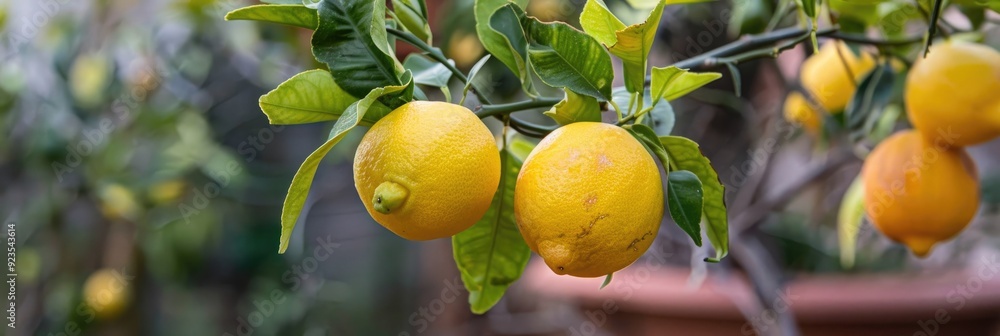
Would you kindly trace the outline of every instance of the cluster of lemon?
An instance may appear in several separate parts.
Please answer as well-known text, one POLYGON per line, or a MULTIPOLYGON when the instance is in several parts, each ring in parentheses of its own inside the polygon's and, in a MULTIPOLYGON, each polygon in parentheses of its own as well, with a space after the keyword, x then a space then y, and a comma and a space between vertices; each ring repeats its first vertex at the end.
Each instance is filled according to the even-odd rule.
MULTIPOLYGON (((899 132, 881 142, 866 159, 862 171, 865 210, 875 227, 888 237, 908 246, 915 255, 925 257, 936 243, 949 239, 961 232, 975 216, 980 201, 978 177, 975 166, 963 147, 982 143, 1000 136, 1000 52, 984 45, 959 41, 947 41, 932 47, 927 57, 918 60, 908 74, 904 93, 907 115, 914 129, 899 132)), ((812 91, 816 101, 828 111, 841 111, 854 93, 849 81, 858 79, 873 67, 873 61, 865 56, 858 58, 844 49, 841 53, 849 56, 842 60, 830 58, 838 56, 833 43, 828 43, 821 52, 803 64, 802 77, 804 89, 812 91), (842 62, 850 67, 852 75, 844 75, 846 67, 831 62, 842 62)), ((789 96, 785 106, 786 119, 800 123, 811 132, 816 132, 821 124, 819 116, 802 96, 789 96)))
MULTIPOLYGON (((656 236, 663 213, 663 194, 658 168, 643 146, 625 130, 614 125, 594 122, 578 122, 561 127, 544 138, 525 159, 515 183, 513 211, 518 228, 531 250, 539 254, 555 273, 584 277, 604 276, 628 266, 647 250, 656 236)), ((497 190, 501 177, 501 160, 495 138, 483 123, 469 110, 461 106, 443 102, 411 102, 397 109, 374 124, 361 141, 354 162, 354 177, 357 190, 368 211, 377 222, 401 237, 413 240, 427 240, 452 236, 472 226, 486 214, 495 193, 510 192, 504 188, 497 190)))

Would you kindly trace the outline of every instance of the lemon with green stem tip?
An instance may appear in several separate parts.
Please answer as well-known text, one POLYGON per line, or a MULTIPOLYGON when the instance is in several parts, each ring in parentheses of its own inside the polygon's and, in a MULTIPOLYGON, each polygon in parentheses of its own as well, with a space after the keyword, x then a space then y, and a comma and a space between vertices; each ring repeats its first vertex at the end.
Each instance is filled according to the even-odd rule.
POLYGON ((380 224, 401 237, 412 240, 426 240, 449 237, 470 227, 483 216, 489 207, 500 181, 500 155, 494 136, 474 113, 462 106, 444 102, 417 101, 405 104, 384 117, 373 125, 360 142, 354 160, 354 176, 356 189, 369 214, 380 224))

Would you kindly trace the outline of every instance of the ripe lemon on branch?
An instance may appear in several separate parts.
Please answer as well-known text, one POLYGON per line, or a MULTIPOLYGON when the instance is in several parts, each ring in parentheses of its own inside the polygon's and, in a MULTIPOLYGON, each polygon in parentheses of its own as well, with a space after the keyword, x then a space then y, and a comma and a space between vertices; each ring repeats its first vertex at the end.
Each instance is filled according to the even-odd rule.
MULTIPOLYGON (((828 42, 821 47, 818 53, 808 58, 802 65, 800 76, 800 81, 803 89, 807 91, 822 109, 830 113, 841 113, 853 96, 856 89, 856 83, 862 79, 875 65, 875 61, 870 55, 863 53, 858 57, 844 42, 837 40, 828 42)), ((822 124, 822 116, 801 93, 793 92, 786 99, 784 110, 786 119, 794 123, 801 124, 808 131, 814 134, 818 133, 822 124)))
POLYGON ((656 236, 663 214, 664 197, 658 168, 644 146, 625 130, 613 125, 595 122, 575 122, 559 128, 544 138, 526 158, 517 179, 514 197, 514 211, 517 224, 529 248, 540 255, 555 273, 583 277, 597 277, 606 275, 630 265, 647 250, 656 236))
POLYGON ((452 103, 417 101, 403 105, 376 122, 365 135, 358 147, 354 162, 354 176, 356 189, 367 210, 376 221, 400 237, 412 240, 427 240, 452 236, 470 227, 483 216, 489 207, 500 180, 500 158, 496 141, 489 129, 467 108, 452 103))
POLYGON ((957 146, 966 146, 981 143, 1000 136, 1000 52, 986 46, 969 42, 951 41, 933 45, 926 58, 919 59, 908 74, 905 92, 905 100, 909 119, 917 130, 932 140, 949 133, 956 135, 951 144, 957 146))
POLYGON ((876 228, 889 238, 907 245, 916 256, 925 257, 935 244, 953 237, 963 230, 976 214, 980 197, 975 166, 964 149, 936 143, 920 135, 917 131, 907 130, 893 135, 879 144, 866 159, 862 171, 862 176, 865 188, 864 204, 866 212, 876 228))

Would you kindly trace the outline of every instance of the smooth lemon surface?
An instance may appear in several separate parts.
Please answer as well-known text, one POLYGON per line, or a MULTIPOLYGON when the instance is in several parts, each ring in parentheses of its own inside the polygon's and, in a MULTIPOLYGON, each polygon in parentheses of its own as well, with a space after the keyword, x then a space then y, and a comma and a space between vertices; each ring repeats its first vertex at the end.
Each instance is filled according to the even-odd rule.
POLYGON ((530 249, 539 254, 555 273, 584 277, 604 276, 628 266, 647 250, 656 236, 663 214, 663 193, 658 167, 643 146, 625 130, 614 125, 592 122, 578 122, 561 127, 544 138, 526 159, 518 176, 515 191, 514 210, 517 224, 530 249))
POLYGON ((865 190, 864 200, 866 212, 876 228, 889 238, 907 245, 916 256, 926 256, 935 244, 953 237, 963 230, 975 216, 979 203, 979 188, 974 164, 963 149, 933 143, 912 129, 891 136, 878 145, 866 159, 862 171, 865 190))
POLYGON ((495 139, 487 127, 469 110, 461 106, 443 102, 428 102, 420 101, 405 104, 376 122, 364 136, 356 152, 354 163, 355 186, 367 210, 377 222, 401 237, 412 240, 425 240, 448 237, 469 228, 485 214, 497 189, 500 177, 500 158, 495 139))
POLYGON ((986 46, 969 42, 955 41, 951 42, 940 42, 932 47, 926 58, 918 59, 909 73, 907 78, 905 94, 908 116, 914 127, 927 137, 933 139, 943 138, 954 146, 966 146, 981 143, 1000 136, 1000 52, 986 46))
POLYGON ((125 309, 131 299, 130 290, 130 285, 123 276, 117 276, 114 270, 110 269, 102 269, 91 274, 84 284, 83 293, 84 300, 93 310, 97 316, 107 319, 116 317, 125 309))

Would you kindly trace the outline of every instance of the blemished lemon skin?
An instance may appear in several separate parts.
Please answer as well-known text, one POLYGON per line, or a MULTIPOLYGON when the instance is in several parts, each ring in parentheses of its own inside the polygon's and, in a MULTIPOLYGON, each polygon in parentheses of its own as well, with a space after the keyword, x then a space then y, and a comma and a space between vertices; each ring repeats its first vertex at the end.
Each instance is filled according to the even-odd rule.
POLYGON ((636 261, 649 247, 656 236, 663 214, 663 193, 659 171, 651 156, 639 142, 622 128, 608 124, 593 122, 578 122, 561 127, 545 137, 527 157, 517 178, 514 201, 515 218, 520 231, 531 250, 539 254, 556 274, 583 277, 600 277, 619 270, 636 261))
POLYGON ((376 221, 400 237, 411 240, 426 240, 449 237, 470 227, 482 217, 489 207, 500 180, 500 157, 495 138, 486 126, 467 108, 450 103, 418 101, 405 104, 376 122, 364 136, 357 149, 354 162, 354 175, 356 189, 367 210, 376 221), (380 185, 391 186, 388 191, 378 190, 390 197, 397 197, 387 213, 380 212, 375 202, 379 201, 376 192, 380 185))
POLYGON ((909 119, 916 129, 929 138, 933 139, 943 133, 955 133, 954 146, 966 146, 978 144, 1000 136, 1000 52, 984 45, 960 41, 938 42, 932 46, 926 58, 918 59, 908 74, 904 96, 909 119))
MULTIPOLYGON (((867 52, 856 56, 843 41, 831 41, 823 45, 817 54, 811 55, 801 66, 800 81, 803 89, 807 91, 826 112, 835 114, 840 113, 844 110, 856 91, 856 83, 862 80, 875 66, 875 61, 867 52)), ((784 112, 786 119, 793 123, 800 124, 811 133, 817 134, 822 124, 822 114, 810 105, 804 96, 799 93, 792 93, 785 99, 784 112)))
POLYGON ((953 237, 963 230, 975 216, 980 202, 979 187, 975 165, 963 148, 958 148, 932 142, 913 130, 906 130, 893 135, 879 144, 866 158, 862 171, 865 192, 864 205, 867 214, 877 229, 889 238, 907 245, 915 255, 925 258, 935 244, 953 237))
POLYGON ((124 278, 116 276, 113 269, 104 268, 97 271, 91 274, 86 281, 83 288, 83 298, 86 304, 90 306, 98 317, 102 319, 112 319, 120 315, 128 305, 131 299, 130 284, 123 280, 124 278))

